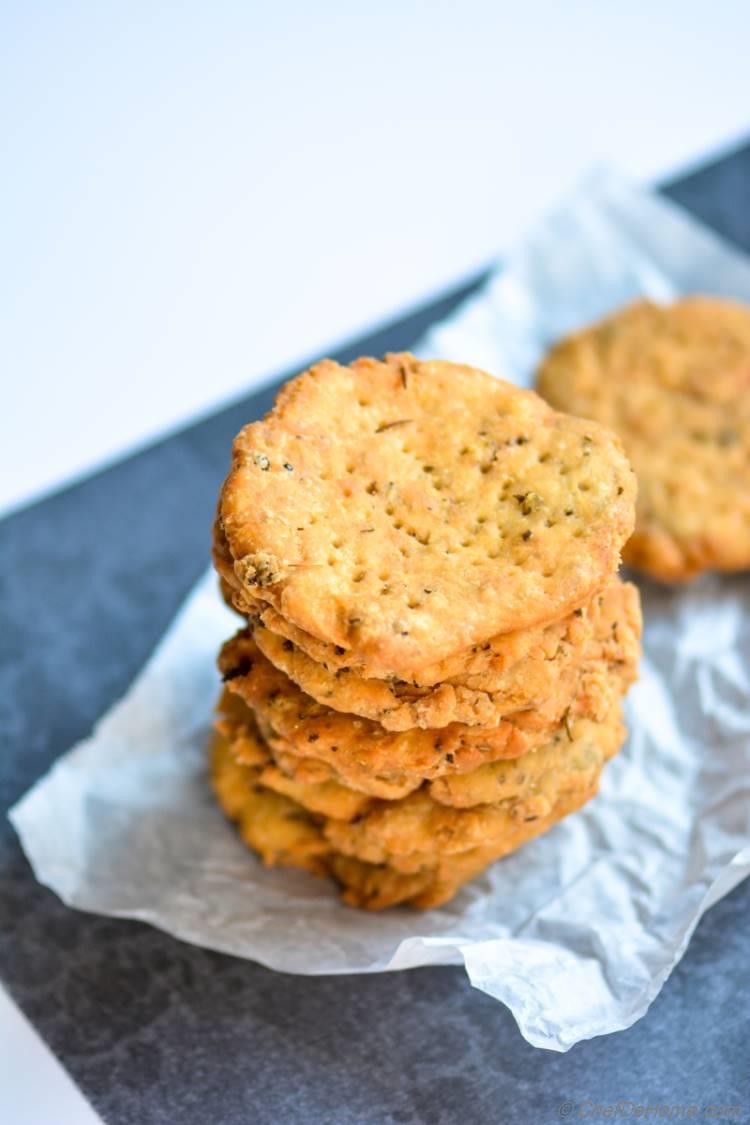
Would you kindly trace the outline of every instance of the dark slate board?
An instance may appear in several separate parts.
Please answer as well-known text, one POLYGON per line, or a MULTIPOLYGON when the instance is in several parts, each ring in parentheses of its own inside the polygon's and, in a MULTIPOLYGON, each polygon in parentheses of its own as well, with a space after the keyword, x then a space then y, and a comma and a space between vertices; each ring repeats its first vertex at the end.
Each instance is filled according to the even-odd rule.
MULTIPOLYGON (((630 1103, 742 1106, 742 1113, 717 1113, 712 1120, 750 1121, 750 933, 747 926, 750 883, 743 884, 705 916, 683 961, 645 1018, 628 1031, 579 1045, 564 1056, 533 1049, 522 1040, 507 1010, 470 987, 461 968, 437 968, 374 976, 305 978, 273 973, 254 964, 187 946, 139 923, 104 919, 71 911, 35 882, 5 816, 0 819, 0 964, 9 990, 106 1121, 119 1125, 274 1125, 283 1124, 555 1122, 561 1102, 630 1103)), ((8 518, 0 526, 0 723, 4 744, 0 759, 0 806, 6 810, 59 755, 89 732, 97 719, 129 686, 206 562, 211 512, 234 432, 269 407, 272 387, 77 485, 8 518)), ((663 189, 730 239, 750 250, 750 145, 663 189)), ((338 353, 343 358, 406 347, 473 289, 472 285, 338 353)))

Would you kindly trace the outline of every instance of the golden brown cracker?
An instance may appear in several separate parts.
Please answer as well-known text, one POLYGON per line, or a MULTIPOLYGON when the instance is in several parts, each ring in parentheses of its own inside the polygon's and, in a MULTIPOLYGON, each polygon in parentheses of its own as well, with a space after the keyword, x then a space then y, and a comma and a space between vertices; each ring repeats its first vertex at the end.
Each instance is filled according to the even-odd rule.
POLYGON ((342 900, 349 905, 370 910, 380 910, 413 901, 416 896, 429 894, 435 880, 435 870, 427 869, 408 875, 395 871, 386 865, 376 865, 368 864, 349 856, 331 853, 328 858, 329 872, 340 885, 342 900))
MULTIPOLYGON (((347 840, 347 852, 338 852, 332 845, 336 826, 346 823, 312 814, 290 798, 266 788, 258 780, 259 768, 238 764, 225 740, 217 734, 211 746, 211 775, 215 793, 224 812, 237 823, 243 841, 260 855, 264 863, 306 868, 318 875, 329 873, 341 884, 344 902, 374 911, 405 902, 423 909, 446 903, 465 882, 491 863, 547 829, 563 816, 581 806, 595 791, 595 786, 588 792, 577 791, 561 799, 546 816, 525 819, 505 813, 496 805, 492 838, 462 850, 450 847, 413 854, 403 851, 404 837, 394 836, 400 849, 391 857, 382 848, 347 840), (374 861, 361 860, 354 853, 364 851, 382 857, 374 861)), ((466 818, 466 814, 452 809, 454 816, 466 818)), ((469 841, 475 838, 470 830, 463 835, 469 841)), ((415 842, 423 838, 417 832, 415 842)))
POLYGON ((237 761, 229 744, 219 733, 212 737, 210 761, 211 781, 220 806, 229 818, 237 822, 239 833, 244 842, 259 854, 266 865, 280 864, 304 868, 318 874, 325 874, 326 868, 323 857, 331 850, 320 829, 298 803, 261 785, 258 779, 258 771, 237 761))
POLYGON ((620 668, 601 671, 594 665, 581 674, 580 704, 577 696, 567 703, 555 722, 543 722, 537 713, 527 712, 487 730, 455 724, 434 732, 416 728, 402 732, 389 732, 375 722, 334 711, 306 696, 259 652, 247 630, 238 634, 224 646, 219 662, 228 678, 224 698, 229 694, 240 740, 248 723, 257 722, 277 762, 294 758, 319 762, 332 771, 332 775, 359 791, 388 799, 404 796, 424 780, 470 770, 498 758, 515 758, 550 739, 564 712, 573 717, 584 712, 595 717, 606 711, 613 696, 621 694, 622 684, 620 668), (589 678, 596 676, 594 687, 589 678))
POLYGON ((233 581, 314 638, 358 652, 371 670, 404 677, 499 634, 530 628, 568 615, 602 587, 617 567, 621 545, 633 529, 634 479, 616 438, 602 427, 554 412, 536 396, 472 368, 405 356, 360 360, 346 368, 326 360, 286 385, 266 420, 246 426, 235 441, 232 468, 223 489, 219 509, 222 544, 216 564, 226 570, 225 556, 231 557, 233 581))
POLYGON ((288 797, 310 812, 337 819, 350 821, 366 812, 371 803, 371 798, 362 793, 347 787, 334 779, 311 782, 288 776, 278 765, 264 767, 258 778, 259 785, 288 797))
POLYGON ((539 392, 554 406, 604 423, 620 435, 639 482, 635 531, 624 550, 624 561, 664 581, 684 581, 707 569, 734 571, 750 567, 750 307, 715 298, 690 297, 665 306, 643 300, 560 342, 548 353, 537 374, 539 392))
POLYGON ((285 639, 256 624, 253 636, 262 653, 309 696, 333 710, 360 716, 382 725, 386 730, 403 732, 415 727, 434 731, 454 724, 497 729, 502 721, 525 713, 522 723, 529 724, 528 713, 533 712, 538 729, 547 729, 560 720, 578 691, 582 664, 603 659, 617 663, 632 680, 639 652, 640 614, 636 589, 615 579, 591 601, 590 615, 592 626, 587 642, 578 647, 562 641, 550 651, 537 647, 495 680, 496 687, 491 692, 449 683, 419 689, 406 681, 365 679, 344 668, 333 674, 285 639))
POLYGON ((410 899, 410 905, 420 909, 436 908, 450 901, 465 883, 469 882, 493 863, 505 857, 549 830, 565 817, 578 810, 597 794, 597 784, 588 791, 577 791, 560 800, 546 816, 530 820, 516 818, 513 825, 497 842, 454 855, 440 857, 434 869, 434 876, 429 886, 410 899))
POLYGON ((550 815, 558 803, 595 787, 604 762, 618 749, 624 735, 618 703, 602 724, 578 719, 565 729, 566 743, 559 738, 542 750, 532 752, 514 764, 525 768, 524 778, 506 777, 493 795, 493 768, 482 767, 473 788, 474 772, 431 783, 400 800, 383 801, 352 793, 348 804, 344 788, 333 782, 309 785, 287 781, 277 767, 247 767, 235 762, 235 771, 244 771, 253 791, 270 788, 314 816, 333 849, 371 863, 386 863, 406 873, 417 872, 436 855, 453 855, 475 848, 500 846, 508 833, 517 838, 511 821, 529 823, 550 815), (436 788, 441 799, 435 800, 436 788))
POLYGON ((428 791, 433 800, 457 808, 465 808, 502 801, 512 801, 515 815, 522 817, 547 815, 562 795, 588 790, 597 778, 605 762, 619 750, 625 735, 619 698, 612 704, 610 713, 602 723, 587 719, 570 719, 559 728, 548 742, 516 759, 489 763, 467 773, 440 777, 429 784, 428 791))
MULTIPOLYGON (((409 676, 407 682, 414 687, 428 687, 447 682, 477 690, 492 691, 502 687, 503 676, 521 660, 550 659, 562 645, 581 648, 591 633, 591 606, 594 599, 590 600, 561 620, 496 636, 465 651, 424 667, 409 676)), ((239 601, 224 583, 222 589, 229 604, 233 605, 233 594, 238 603, 233 607, 241 610, 250 620, 259 622, 265 629, 289 642, 331 673, 352 672, 361 678, 379 679, 355 651, 321 641, 295 626, 269 604, 246 594, 239 601)))

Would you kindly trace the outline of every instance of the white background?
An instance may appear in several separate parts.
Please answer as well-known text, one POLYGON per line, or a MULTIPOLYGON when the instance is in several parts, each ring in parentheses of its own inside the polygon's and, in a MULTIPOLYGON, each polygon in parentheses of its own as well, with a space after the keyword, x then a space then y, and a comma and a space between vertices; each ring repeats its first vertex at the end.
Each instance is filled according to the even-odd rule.
POLYGON ((750 123, 750 8, 740 0, 633 2, 532 0, 511 4, 494 0, 345 2, 70 3, 1 3, 0 348, 0 508, 6 508, 80 473, 447 287, 482 265, 592 162, 610 158, 638 178, 661 176, 738 137, 750 123))
MULTIPOLYGON (((742 0, 558 3, 553 0, 435 2, 182 3, 4 3, 0 4, 0 511, 84 472, 451 286, 485 264, 592 163, 610 159, 641 180, 667 176, 741 138, 750 125, 750 9, 742 0)), ((59 1123, 88 1122, 91 1113, 6 999, 0 995, 0 1119, 19 1125, 48 1125, 52 1103, 59 1123)))

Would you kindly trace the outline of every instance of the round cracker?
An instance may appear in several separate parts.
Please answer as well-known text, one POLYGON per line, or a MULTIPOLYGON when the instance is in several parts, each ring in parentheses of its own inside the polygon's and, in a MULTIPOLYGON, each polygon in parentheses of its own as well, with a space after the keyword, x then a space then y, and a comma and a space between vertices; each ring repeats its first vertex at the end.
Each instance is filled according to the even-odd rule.
POLYGON ((487 763, 468 773, 443 776, 431 782, 427 790, 434 801, 457 808, 465 808, 509 800, 513 800, 517 815, 547 816, 561 794, 589 788, 597 778, 605 762, 619 750, 624 738, 620 700, 618 696, 613 702, 609 714, 602 724, 585 718, 569 719, 545 744, 517 759, 487 763))
POLYGON ((270 865, 279 864, 304 868, 318 874, 326 873, 325 858, 330 849, 319 826, 296 802, 262 785, 259 780, 260 769, 240 763, 235 756, 233 746, 219 733, 215 733, 210 744, 210 773, 212 786, 220 806, 227 816, 237 822, 242 840, 260 855, 264 863, 270 865))
POLYGON ((336 850, 370 862, 385 862, 409 874, 435 855, 456 855, 471 849, 501 846, 507 838, 516 840, 516 826, 552 816, 558 803, 576 799, 579 794, 589 795, 596 790, 604 761, 618 751, 624 739, 625 729, 621 721, 619 705, 615 705, 602 724, 580 719, 570 733, 571 769, 564 769, 557 760, 541 779, 527 788, 513 789, 508 797, 457 807, 435 800, 427 786, 399 801, 374 801, 366 812, 353 821, 327 819, 323 832, 336 850), (577 765, 580 754, 585 759, 577 765))
MULTIPOLYGON (((443 682, 476 690, 493 691, 502 687, 502 679, 509 669, 531 654, 538 659, 550 659, 561 645, 581 647, 590 636, 592 599, 561 620, 529 629, 498 635, 465 651, 419 669, 409 677, 408 682, 413 687, 432 687, 443 682)), ((228 604, 251 620, 291 644, 330 673, 353 672, 359 677, 369 679, 378 678, 356 652, 318 640, 292 624, 271 605, 242 593, 222 580, 222 592, 228 604)))
POLYGON ((326 643, 352 649, 378 674, 408 677, 414 671, 501 634, 525 629, 566 616, 601 588, 618 566, 620 548, 632 530, 635 484, 618 439, 600 426, 557 413, 535 395, 473 368, 403 355, 359 360, 347 368, 326 360, 286 385, 265 420, 244 427, 234 443, 232 468, 221 493, 218 516, 235 580, 254 597, 267 602, 294 625, 326 643))
POLYGON ((664 581, 684 581, 707 569, 734 571, 750 568, 750 308, 724 300, 693 296, 665 307, 649 301, 638 302, 602 322, 563 340, 547 355, 538 372, 537 389, 552 405, 604 423, 619 433, 638 479, 636 530, 623 551, 624 561, 664 581))
MULTIPOLYGON (((402 732, 390 732, 372 721, 337 712, 307 696, 264 657, 245 630, 224 645, 219 662, 227 681, 220 709, 224 723, 233 722, 232 735, 236 742, 249 722, 256 721, 276 761, 288 775, 307 781, 334 779, 368 795, 391 799, 405 796, 425 780, 466 773, 493 761, 519 758, 553 738, 563 714, 550 721, 536 711, 525 712, 486 730, 455 723, 437 732, 415 728, 402 732)), ((564 710, 566 737, 572 720, 581 717, 601 719, 633 679, 637 649, 631 652, 622 635, 631 633, 628 627, 613 631, 611 618, 600 644, 600 659, 591 661, 580 670, 577 692, 564 710)), ((240 756, 249 764, 254 764, 252 741, 240 756)))
POLYGON ((333 710, 368 719, 390 731, 405 732, 416 726, 432 732, 456 724, 496 730, 503 720, 533 711, 537 729, 547 728, 560 720, 579 688, 579 676, 583 664, 601 661, 618 663, 629 684, 634 677, 638 658, 641 623, 639 597, 636 588, 615 578, 603 592, 595 596, 589 610, 591 628, 587 642, 577 646, 561 640, 551 652, 541 646, 494 678, 492 691, 446 682, 427 688, 417 688, 405 681, 364 679, 346 668, 331 673, 292 644, 257 624, 252 632, 258 647, 267 658, 309 696, 333 710))
MULTIPOLYGON (((325 835, 341 850, 372 862, 369 846, 385 849, 389 863, 404 855, 410 865, 414 855, 451 854, 497 842, 496 813, 530 821, 547 816, 559 800, 579 791, 588 791, 596 784, 604 764, 619 750, 625 735, 619 698, 612 701, 607 715, 599 722, 580 718, 572 721, 544 747, 513 763, 511 770, 524 769, 524 777, 505 776, 493 795, 487 782, 492 773, 497 781, 508 763, 499 763, 467 774, 439 779, 400 800, 384 801, 365 797, 334 781, 306 783, 285 778, 277 766, 255 764, 246 767, 231 738, 223 737, 230 756, 245 770, 253 785, 280 794, 317 816, 325 835), (340 843, 345 840, 360 840, 364 850, 354 851, 340 843)), ((244 735, 263 745, 260 734, 250 721, 244 735)))
MULTIPOLYGON (((347 822, 309 811, 290 796, 276 792, 263 783, 263 745, 256 731, 249 727, 244 740, 256 742, 252 765, 246 765, 236 759, 233 745, 219 733, 212 740, 210 751, 211 781, 219 803, 226 815, 237 823, 242 840, 259 855, 265 864, 302 867, 318 875, 330 874, 340 883, 344 902, 369 909, 380 909, 406 901, 419 908, 435 907, 451 899, 459 888, 493 861, 511 852, 584 804, 596 791, 596 782, 587 790, 577 789, 564 792, 546 815, 533 817, 515 815, 509 801, 479 810, 440 810, 423 791, 402 802, 389 802, 391 808, 412 804, 384 830, 396 842, 396 850, 390 854, 382 846, 383 824, 374 823, 372 837, 343 837, 341 851, 334 845, 338 830, 347 828, 347 822), (414 842, 421 848, 431 807, 437 809, 435 828, 444 845, 430 852, 405 850, 404 821, 415 826, 414 842), (380 857, 363 861, 359 853, 380 857), (471 843, 481 835, 481 843, 471 843)), ((375 816, 384 802, 373 802, 375 816)))

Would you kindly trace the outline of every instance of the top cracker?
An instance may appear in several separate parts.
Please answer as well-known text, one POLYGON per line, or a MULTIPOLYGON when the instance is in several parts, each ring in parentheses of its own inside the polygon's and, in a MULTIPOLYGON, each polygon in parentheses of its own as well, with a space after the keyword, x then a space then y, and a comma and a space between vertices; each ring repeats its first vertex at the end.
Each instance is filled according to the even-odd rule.
POLYGON ((435 361, 423 362, 405 354, 357 361, 347 368, 325 360, 284 386, 266 419, 245 427, 234 441, 232 468, 220 494, 219 521, 238 583, 315 637, 360 654, 382 675, 400 676, 499 634, 554 620, 572 611, 605 584, 618 565, 620 548, 634 527, 635 480, 617 438, 601 426, 556 412, 535 395, 470 367, 435 361))

